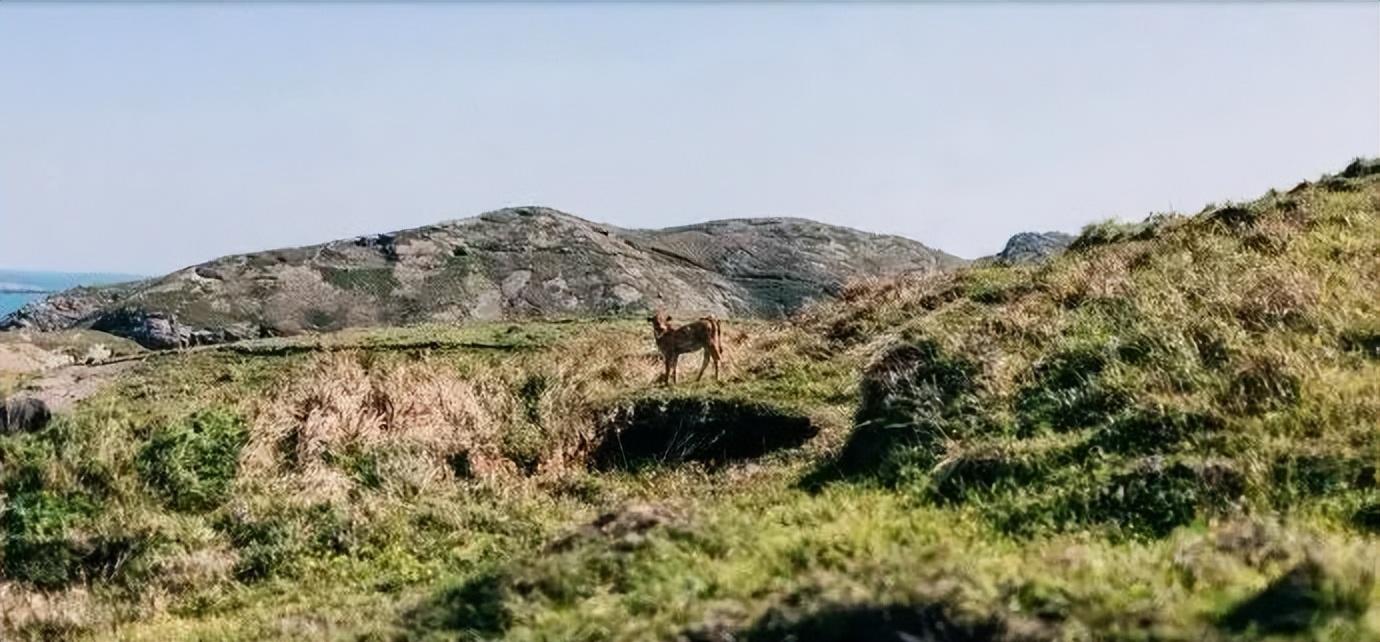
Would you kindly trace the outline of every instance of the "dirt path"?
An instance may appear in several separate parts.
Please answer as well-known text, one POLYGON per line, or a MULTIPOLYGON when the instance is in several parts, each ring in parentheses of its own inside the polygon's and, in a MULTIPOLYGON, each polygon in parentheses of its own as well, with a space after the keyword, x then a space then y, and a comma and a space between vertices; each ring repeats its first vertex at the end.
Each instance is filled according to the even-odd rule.
POLYGON ((69 357, 25 343, 12 343, 10 344, 0 344, 0 373, 24 374, 37 372, 70 364, 73 360, 69 357))
POLYGON ((68 411, 75 403, 94 394, 121 374, 137 365, 137 361, 131 360, 120 362, 89 366, 83 365, 69 365, 46 372, 25 384, 26 394, 39 399, 45 403, 51 411, 59 413, 68 411))

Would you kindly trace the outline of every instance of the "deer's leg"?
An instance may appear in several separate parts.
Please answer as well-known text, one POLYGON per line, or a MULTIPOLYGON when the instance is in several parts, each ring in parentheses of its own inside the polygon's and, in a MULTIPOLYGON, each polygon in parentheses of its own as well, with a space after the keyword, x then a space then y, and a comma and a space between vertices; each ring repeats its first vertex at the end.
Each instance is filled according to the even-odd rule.
POLYGON ((679 354, 672 354, 668 359, 668 377, 671 384, 678 382, 678 362, 679 354))
POLYGON ((697 376, 696 381, 701 381, 706 370, 711 360, 711 356, 712 352, 710 347, 706 346, 703 352, 703 357, 702 364, 697 376))

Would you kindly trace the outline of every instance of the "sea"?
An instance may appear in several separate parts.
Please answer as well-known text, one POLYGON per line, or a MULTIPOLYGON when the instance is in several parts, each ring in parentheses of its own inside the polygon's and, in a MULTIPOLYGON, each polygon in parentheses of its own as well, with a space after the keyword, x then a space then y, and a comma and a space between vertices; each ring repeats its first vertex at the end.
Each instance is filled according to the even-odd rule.
MULTIPOLYGON (((136 275, 105 273, 79 273, 8 270, 0 269, 0 289, 10 289, 16 285, 55 292, 82 285, 98 285, 124 282, 144 278, 136 275)), ((0 292, 0 318, 18 309, 28 302, 45 297, 49 293, 22 293, 0 292)))

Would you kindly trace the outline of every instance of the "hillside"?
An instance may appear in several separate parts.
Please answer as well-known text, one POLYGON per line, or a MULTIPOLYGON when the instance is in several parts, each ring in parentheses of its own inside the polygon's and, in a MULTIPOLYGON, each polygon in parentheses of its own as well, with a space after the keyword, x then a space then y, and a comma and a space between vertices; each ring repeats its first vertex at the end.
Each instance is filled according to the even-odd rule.
POLYGON ((996 264, 855 284, 787 319, 725 320, 725 379, 662 388, 648 326, 639 320, 508 321, 347 330, 318 336, 261 339, 191 351, 154 353, 43 429, 0 437, 0 637, 7 639, 235 640, 862 641, 1380 641, 1380 173, 1374 160, 1257 200, 1133 223, 1091 225, 1061 253, 1038 263, 996 264))
POLYGON ((930 271, 959 265, 964 261, 914 242, 794 218, 727 220, 661 230, 630 230, 599 224, 547 208, 513 208, 448 223, 313 246, 226 257, 151 280, 111 287, 75 289, 30 305, 0 322, 0 326, 53 330, 87 326, 158 348, 363 327, 514 318, 618 315, 659 306, 693 315, 781 317, 808 303, 832 298, 845 283, 861 277, 930 271))

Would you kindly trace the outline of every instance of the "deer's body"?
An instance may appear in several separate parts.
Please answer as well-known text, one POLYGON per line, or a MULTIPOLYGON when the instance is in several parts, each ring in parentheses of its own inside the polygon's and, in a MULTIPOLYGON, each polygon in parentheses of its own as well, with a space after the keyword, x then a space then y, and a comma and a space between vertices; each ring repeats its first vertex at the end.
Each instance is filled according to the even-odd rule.
POLYGON ((655 341, 662 358, 664 367, 663 382, 668 385, 675 383, 678 379, 678 359, 680 355, 704 350, 704 358, 697 379, 701 380, 706 369, 712 361, 715 380, 719 380, 720 364, 722 357, 719 321, 713 317, 704 317, 694 322, 678 327, 673 325, 670 317, 658 310, 649 320, 652 325, 655 341))

